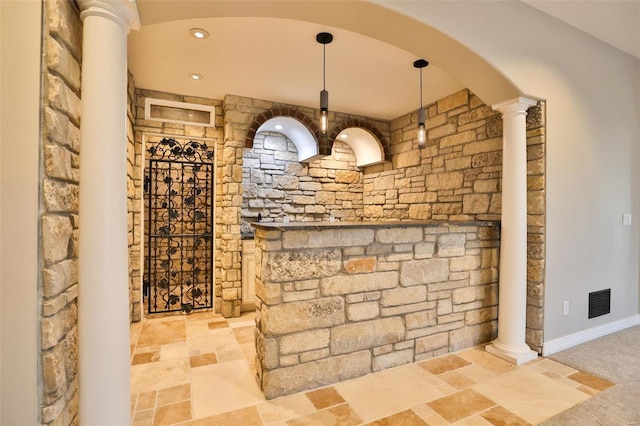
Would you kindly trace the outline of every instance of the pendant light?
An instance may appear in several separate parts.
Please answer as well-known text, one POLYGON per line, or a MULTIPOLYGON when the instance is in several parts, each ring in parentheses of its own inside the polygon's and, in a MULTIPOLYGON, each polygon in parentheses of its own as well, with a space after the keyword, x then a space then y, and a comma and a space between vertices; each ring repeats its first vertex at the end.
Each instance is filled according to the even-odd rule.
POLYGON ((323 45, 323 89, 320 93, 320 126, 322 134, 326 134, 328 127, 328 91, 326 91, 326 45, 332 42, 333 38, 332 34, 326 32, 322 32, 317 34, 316 38, 317 42, 323 45))
POLYGON ((423 101, 422 97, 423 93, 422 78, 422 69, 428 66, 429 62, 423 59, 419 59, 414 62, 414 67, 420 69, 420 107, 418 117, 418 142, 419 148, 423 148, 425 144, 426 140, 426 133, 425 126, 426 116, 426 112, 423 106, 423 101))

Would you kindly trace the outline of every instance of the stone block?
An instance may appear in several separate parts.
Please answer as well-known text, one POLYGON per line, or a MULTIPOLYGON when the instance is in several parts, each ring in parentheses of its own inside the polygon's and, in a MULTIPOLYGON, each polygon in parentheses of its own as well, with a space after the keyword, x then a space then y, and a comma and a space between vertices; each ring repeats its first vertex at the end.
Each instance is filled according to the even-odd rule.
POLYGON ((311 300, 319 298, 319 290, 315 289, 314 290, 296 291, 288 291, 283 293, 282 298, 283 303, 298 301, 305 300, 311 300))
POLYGON ((46 91, 47 101, 55 108, 65 113, 73 123, 80 123, 81 102, 79 97, 67 86, 62 78, 47 73, 46 80, 46 91))
POLYGON ((322 349, 306 352, 298 355, 300 363, 304 363, 317 360, 319 359, 326 358, 330 356, 330 350, 327 348, 322 348, 322 349))
POLYGON ((407 331, 406 335, 406 339, 416 339, 421 337, 434 335, 440 333, 447 332, 458 329, 464 327, 464 321, 459 321, 457 322, 452 322, 430 326, 428 327, 412 330, 407 331))
POLYGON ((280 338, 280 354, 287 354, 305 352, 329 347, 329 343, 330 333, 329 329, 322 329, 320 330, 314 330, 286 335, 280 338))
POLYGON ((386 271, 384 272, 377 272, 365 274, 344 275, 322 278, 320 284, 321 294, 325 296, 332 296, 394 288, 398 285, 398 272, 394 271, 386 271))
POLYGON ((447 315, 452 313, 452 303, 450 298, 445 298, 437 300, 437 314, 438 316, 447 315))
POLYGON ((403 286, 409 286, 425 284, 446 281, 449 274, 449 259, 434 258, 432 259, 417 260, 404 262, 400 267, 400 284, 403 286))
POLYGON ((331 191, 317 191, 315 195, 315 202, 320 205, 336 204, 336 193, 331 191))
POLYGON ((377 356, 373 359, 373 363, 372 368, 374 372, 383 370, 411 363, 413 362, 413 349, 406 349, 404 350, 397 351, 377 356))
POLYGON ((412 220, 427 220, 432 217, 431 204, 413 204, 409 206, 408 218, 412 220))
POLYGON ((374 348, 373 349, 373 355, 376 356, 387 354, 393 351, 394 344, 389 344, 387 345, 382 346, 374 348))
POLYGON ((437 236, 437 253, 439 257, 461 256, 465 254, 466 234, 442 234, 437 236))
POLYGON ((457 351, 479 345, 480 344, 489 342, 497 337, 497 321, 494 321, 470 326, 450 331, 449 335, 449 348, 451 352, 457 351))
POLYGON ((240 299, 239 290, 240 289, 234 288, 223 288, 222 291, 222 297, 223 301, 232 301, 240 299))
POLYGON ((481 260, 480 256, 474 255, 472 256, 464 256, 451 259, 450 266, 450 270, 453 272, 474 270, 479 268, 481 264, 481 260))
POLYGON ((469 286, 453 290, 452 295, 452 300, 454 304, 461 304, 468 303, 480 300, 484 300, 486 296, 487 290, 486 286, 469 286))
POLYGON ((469 284, 472 285, 488 284, 498 282, 498 268, 489 268, 487 269, 478 269, 473 271, 469 271, 469 284))
POLYGON ((423 240, 423 232, 422 228, 416 227, 409 228, 383 228, 376 230, 375 240, 381 243, 391 243, 395 244, 419 242, 423 240))
POLYGON ((275 369, 279 364, 278 347, 278 343, 277 339, 271 338, 266 338, 262 333, 256 333, 256 355, 259 360, 262 367, 268 369, 275 369))
POLYGON ((44 146, 45 167, 45 171, 48 176, 61 179, 72 180, 74 176, 71 163, 71 152, 62 146, 55 144, 48 144, 44 146))
POLYGON ((470 214, 480 214, 488 212, 491 198, 491 194, 468 194, 463 196, 463 213, 470 214))
POLYGON ((435 307, 435 303, 431 302, 422 302, 418 303, 391 307, 383 307, 381 310, 381 317, 389 317, 402 315, 410 313, 422 311, 432 309, 435 307))
POLYGON ((266 336, 285 334, 317 328, 322 328, 329 327, 344 323, 345 317, 344 301, 342 297, 329 297, 308 301, 300 301, 271 306, 262 311, 262 319, 261 324, 265 329, 261 330, 266 336))
POLYGON ((464 144, 476 140, 477 135, 475 130, 469 130, 461 132, 449 136, 443 137, 440 141, 440 147, 444 148, 464 144))
POLYGON ((350 258, 344 261, 344 267, 345 271, 351 274, 374 272, 376 268, 376 257, 369 256, 367 257, 362 257, 350 258))
POLYGON ((460 170, 469 169, 471 166, 471 157, 461 157, 445 160, 445 168, 447 171, 460 170))
POLYGON ((46 298, 51 298, 63 292, 77 282, 77 264, 75 260, 66 260, 59 263, 54 264, 47 267, 43 268, 43 296, 46 298))
POLYGON ((441 348, 448 347, 449 341, 449 333, 445 332, 435 334, 428 336, 416 339, 416 348, 415 350, 416 354, 421 353, 430 352, 441 348))
MULTIPOLYGON (((456 125, 452 123, 443 123, 442 125, 431 128, 428 132, 428 140, 431 141, 442 137, 448 135, 454 134, 457 129, 456 125)), ((426 125, 429 125, 430 120, 427 120, 426 125)))
POLYGON ((67 257, 69 244, 73 229, 69 218, 65 216, 47 215, 42 216, 42 234, 43 256, 45 264, 50 265, 61 261, 67 257))
POLYGON ((422 302, 427 300, 427 293, 425 285, 418 285, 409 287, 386 290, 382 292, 381 303, 382 307, 398 306, 422 302))
POLYGON ((281 367, 285 367, 298 364, 299 362, 299 358, 297 354, 292 354, 294 355, 287 355, 281 356, 279 361, 281 367))
POLYGON ((64 345, 58 345, 51 350, 43 353, 42 360, 42 370, 45 398, 45 403, 50 403, 64 394, 67 388, 67 378, 64 359, 65 359, 64 345))
POLYGON ((263 280, 277 282, 305 280, 311 278, 316 278, 330 276, 334 275, 339 272, 342 266, 341 254, 340 249, 316 249, 292 252, 277 252, 271 253, 267 252, 266 261, 263 272, 264 277, 263 280))
POLYGON ((420 156, 416 155, 415 151, 409 151, 400 153, 393 157, 393 162, 396 169, 399 169, 416 166, 420 164, 420 156))
POLYGON ((541 215, 545 213, 545 191, 527 191, 527 212, 529 215, 533 215, 537 214, 541 215))
POLYGON ((263 143, 264 149, 275 151, 288 151, 287 141, 284 137, 279 135, 280 136, 266 136, 263 143))
POLYGON ((53 181, 49 179, 44 179, 43 188, 43 195, 45 207, 48 211, 54 212, 77 212, 79 207, 79 187, 78 185, 65 182, 53 181))
POLYGON ((367 245, 373 242, 374 237, 374 233, 373 229, 352 228, 354 229, 327 229, 320 231, 311 232, 303 230, 294 230, 283 233, 283 245, 284 249, 297 248, 337 247, 346 247, 367 245))
MULTIPOLYGON (((465 317, 465 324, 469 325, 473 325, 490 321, 497 320, 498 312, 497 306, 490 307, 469 311, 466 312, 465 317)), ((529 324, 528 320, 526 324, 529 324)))
MULTIPOLYGON (((50 141, 58 143, 63 146, 67 146, 76 151, 78 151, 80 147, 80 129, 70 121, 68 117, 60 112, 47 107, 44 111, 44 125, 45 133, 50 141)), ((72 165, 77 168, 79 165, 72 165)))
POLYGON ((55 316, 43 318, 41 324, 42 347, 44 351, 54 346, 77 324, 77 307, 75 303, 70 304, 64 309, 56 313, 55 316))
POLYGON ((464 174, 460 171, 454 171, 450 172, 434 173, 426 176, 425 182, 427 191, 433 191, 450 190, 455 189, 462 188, 464 179, 464 174))
POLYGON ((404 340, 405 327, 400 317, 387 318, 360 322, 342 325, 335 327, 331 330, 331 341, 330 346, 332 354, 340 354, 349 353, 397 342, 404 340))
POLYGON ((370 351, 361 351, 340 356, 336 356, 271 371, 263 372, 262 389, 266 398, 271 399, 285 395, 319 387, 362 376, 371 372, 372 359, 370 351))
POLYGON ((385 190, 394 189, 395 187, 395 176, 393 175, 389 175, 385 176, 382 176, 374 179, 373 184, 374 190, 378 191, 379 190, 385 190))
POLYGON ((378 317, 380 313, 379 303, 375 301, 367 302, 348 304, 346 307, 347 319, 350 321, 360 321, 372 319, 378 317))
POLYGON ((436 324, 436 313, 433 309, 410 313, 405 316, 405 322, 407 330, 409 330, 427 327, 436 324))
POLYGON ((435 243, 424 242, 426 243, 421 243, 415 244, 414 249, 414 259, 420 259, 430 258, 433 256, 435 249, 435 243))
POLYGON ((344 183, 351 184, 360 182, 362 175, 362 173, 354 171, 344 171, 336 171, 335 178, 335 183, 344 183))
POLYGON ((437 201, 437 192, 410 192, 408 193, 402 193, 397 197, 400 204, 411 204, 428 203, 437 201))
POLYGON ((462 90, 450 95, 437 101, 437 109, 439 114, 459 107, 465 105, 469 104, 469 92, 466 88, 462 90))
MULTIPOLYGON (((502 138, 501 137, 497 138, 487 139, 481 141, 475 142, 471 142, 464 145, 463 150, 463 155, 465 156, 478 154, 487 152, 498 151, 502 151, 502 138)), ((472 158, 472 160, 472 166, 474 163, 472 158)))

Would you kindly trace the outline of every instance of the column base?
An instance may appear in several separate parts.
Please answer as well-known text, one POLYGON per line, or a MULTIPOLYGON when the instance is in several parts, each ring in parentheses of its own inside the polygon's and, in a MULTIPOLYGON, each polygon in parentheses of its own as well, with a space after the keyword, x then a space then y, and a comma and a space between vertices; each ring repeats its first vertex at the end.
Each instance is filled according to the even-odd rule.
POLYGON ((504 345, 500 343, 496 340, 485 347, 486 351, 498 357, 516 365, 519 365, 535 359, 538 357, 538 353, 532 350, 525 344, 521 347, 516 347, 504 345))

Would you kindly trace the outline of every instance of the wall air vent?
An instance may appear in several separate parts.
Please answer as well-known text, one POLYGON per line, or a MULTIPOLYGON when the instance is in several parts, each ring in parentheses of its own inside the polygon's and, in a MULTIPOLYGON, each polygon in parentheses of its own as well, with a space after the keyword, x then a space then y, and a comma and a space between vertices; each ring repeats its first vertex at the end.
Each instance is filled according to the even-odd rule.
POLYGON ((196 125, 210 127, 215 127, 215 107, 213 106, 157 99, 150 98, 146 98, 145 103, 145 120, 151 120, 176 123, 190 125, 196 125))
POLYGON ((607 314, 609 314, 611 309, 611 289, 608 289, 589 293, 589 302, 588 319, 607 314))

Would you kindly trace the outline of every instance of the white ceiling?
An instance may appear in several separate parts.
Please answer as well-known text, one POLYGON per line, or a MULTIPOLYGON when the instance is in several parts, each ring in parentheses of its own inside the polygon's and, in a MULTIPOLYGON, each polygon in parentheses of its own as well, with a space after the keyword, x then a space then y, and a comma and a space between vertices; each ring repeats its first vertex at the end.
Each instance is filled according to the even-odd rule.
MULTIPOLYGON (((135 78, 136 87, 217 99, 229 94, 317 108, 322 87, 322 46, 315 41, 317 32, 328 31, 334 35, 334 41, 326 46, 326 87, 329 92, 329 109, 384 119, 396 118, 419 107, 419 72, 413 66, 416 56, 391 45, 357 33, 303 21, 277 18, 221 17, 189 19, 146 25, 144 19, 154 5, 155 1, 138 1, 143 27, 129 34, 129 68, 135 78), (211 34, 206 40, 197 40, 188 33, 193 27, 203 28, 211 34), (190 72, 201 74, 205 79, 196 82, 189 77, 190 72)), ((568 23, 640 59, 640 0, 574 1, 552 1, 524 0, 527 4, 568 23)), ((423 72, 423 101, 427 104, 463 88, 460 82, 431 63, 423 72)))
MULTIPOLYGON (((412 66, 417 57, 383 42, 350 31, 294 20, 271 18, 225 18, 183 20, 145 26, 129 35, 129 69, 133 73, 137 87, 216 99, 222 99, 226 93, 317 108, 319 104, 319 93, 322 89, 322 45, 316 42, 316 34, 323 31, 333 33, 334 41, 326 46, 326 88, 329 92, 329 109, 383 119, 395 118, 419 107, 419 71, 412 66), (188 33, 193 26, 204 29, 211 34, 207 39, 197 40, 188 33), (204 80, 193 81, 189 76, 190 72, 204 75, 204 80)), ((424 104, 429 103, 464 88, 462 84, 435 66, 431 65, 423 70, 424 104)))
POLYGON ((536 0, 522 0, 526 3, 591 35, 619 49, 640 59, 640 0, 602 0, 580 1, 536 0))

